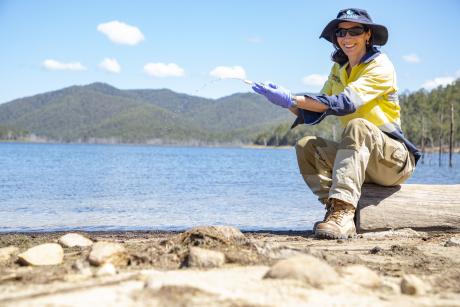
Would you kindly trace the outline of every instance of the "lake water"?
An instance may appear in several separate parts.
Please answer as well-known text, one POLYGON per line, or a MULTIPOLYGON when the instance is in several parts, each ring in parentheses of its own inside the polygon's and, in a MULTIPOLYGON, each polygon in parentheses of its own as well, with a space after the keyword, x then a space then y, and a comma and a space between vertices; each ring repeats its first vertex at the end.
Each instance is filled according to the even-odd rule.
MULTIPOLYGON (((314 222, 324 216, 324 210, 304 183, 299 173, 294 149, 205 148, 199 147, 160 147, 148 146, 0 143, 0 231, 46 231, 79 229, 92 231, 101 230, 181 230, 198 225, 231 225, 246 230, 302 230, 311 229, 314 222)), ((443 167, 438 167, 438 155, 427 154, 424 164, 420 164, 409 183, 440 183, 445 184, 460 183, 460 155, 455 155, 455 168, 447 168, 447 155, 442 155, 443 167)))

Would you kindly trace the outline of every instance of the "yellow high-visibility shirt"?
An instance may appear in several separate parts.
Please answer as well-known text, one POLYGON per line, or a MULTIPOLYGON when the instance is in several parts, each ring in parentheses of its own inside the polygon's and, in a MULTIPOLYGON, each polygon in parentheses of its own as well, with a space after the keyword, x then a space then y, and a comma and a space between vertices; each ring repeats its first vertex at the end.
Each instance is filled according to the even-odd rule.
POLYGON ((304 95, 327 105, 329 109, 325 112, 321 113, 300 109, 300 114, 293 127, 300 123, 316 125, 327 115, 337 115, 343 127, 353 118, 363 118, 374 124, 387 134, 404 142, 417 161, 421 155, 417 148, 405 138, 401 129, 400 114, 400 108, 397 91, 396 73, 393 65, 387 56, 374 48, 362 58, 359 64, 353 67, 349 76, 347 70, 349 63, 342 65, 335 63, 332 67, 330 74, 319 95, 304 95))

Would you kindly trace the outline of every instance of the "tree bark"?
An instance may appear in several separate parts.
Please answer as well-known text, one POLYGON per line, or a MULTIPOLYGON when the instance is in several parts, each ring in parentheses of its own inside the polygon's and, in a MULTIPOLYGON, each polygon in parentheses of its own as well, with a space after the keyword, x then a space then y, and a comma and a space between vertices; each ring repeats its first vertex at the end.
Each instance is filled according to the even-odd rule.
POLYGON ((442 142, 443 134, 442 136, 443 130, 442 132, 443 115, 442 111, 441 109, 440 118, 440 123, 439 140, 439 166, 443 165, 442 164, 442 142))
POLYGON ((449 229, 460 230, 460 184, 451 185, 406 184, 393 187, 387 187, 364 184, 356 215, 356 223, 358 232, 375 231, 402 228, 410 228, 422 230, 442 230, 449 229))
POLYGON ((424 164, 425 150, 425 118, 423 114, 422 116, 422 130, 421 147, 422 155, 421 159, 421 163, 424 164))
POLYGON ((453 147, 453 136, 454 118, 454 108, 453 101, 451 101, 451 107, 450 122, 450 126, 449 145, 449 167, 453 167, 452 159, 453 147))

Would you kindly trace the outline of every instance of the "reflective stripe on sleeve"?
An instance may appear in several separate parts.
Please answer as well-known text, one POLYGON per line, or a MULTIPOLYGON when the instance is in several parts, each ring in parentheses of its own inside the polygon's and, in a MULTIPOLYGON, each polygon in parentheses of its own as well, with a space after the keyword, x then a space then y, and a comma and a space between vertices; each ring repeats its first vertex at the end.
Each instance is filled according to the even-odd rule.
POLYGON ((348 98, 354 105, 356 109, 363 105, 364 103, 364 102, 361 98, 358 93, 351 88, 350 87, 346 87, 344 90, 344 95, 348 97, 348 98))

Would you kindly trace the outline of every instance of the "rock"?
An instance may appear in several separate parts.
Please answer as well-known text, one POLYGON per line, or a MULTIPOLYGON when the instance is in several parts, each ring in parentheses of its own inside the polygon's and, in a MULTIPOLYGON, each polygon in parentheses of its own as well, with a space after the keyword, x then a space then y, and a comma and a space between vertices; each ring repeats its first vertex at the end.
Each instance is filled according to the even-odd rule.
POLYGON ((201 248, 195 247, 191 247, 188 257, 187 264, 188 267, 207 268, 213 268, 222 266, 225 262, 225 256, 222 252, 209 250, 201 248))
POLYGON ((423 281, 418 277, 414 275, 404 275, 401 281, 401 291, 403 294, 412 295, 423 295, 427 293, 429 289, 429 286, 423 281))
POLYGON ((445 244, 446 247, 459 246, 460 246, 460 238, 459 236, 455 236, 450 238, 449 239, 445 244))
POLYGON ((315 257, 308 255, 301 255, 278 261, 278 262, 274 264, 263 278, 285 279, 286 278, 299 280, 317 288, 322 288, 325 286, 336 283, 338 281, 339 277, 336 271, 327 263, 315 257))
POLYGON ((375 232, 370 232, 362 234, 362 238, 373 239, 396 238, 423 238, 427 237, 427 233, 425 232, 416 231, 410 228, 404 228, 400 229, 394 230, 393 229, 385 231, 375 232))
POLYGON ((382 285, 382 281, 378 274, 373 271, 365 266, 361 265, 352 265, 341 268, 341 272, 347 280, 354 284, 357 284, 363 287, 370 288, 378 288, 382 285))
POLYGON ((117 271, 115 267, 112 263, 105 263, 99 268, 95 274, 95 276, 99 277, 104 276, 109 276, 116 275, 117 273, 117 271))
POLYGON ((17 247, 13 246, 7 246, 9 247, 0 248, 0 264, 8 262, 12 257, 13 256, 19 253, 19 249, 17 247))
POLYGON ((48 265, 56 265, 62 263, 64 255, 63 249, 59 244, 53 243, 46 243, 33 247, 22 253, 18 255, 19 262, 26 265, 33 265, 37 266, 48 265))
POLYGON ((64 247, 87 247, 92 245, 93 243, 91 240, 78 233, 69 233, 59 238, 58 243, 62 245, 64 247))
POLYGON ((381 247, 377 246, 376 246, 370 250, 369 253, 372 254, 377 254, 383 251, 383 249, 381 247))
POLYGON ((109 242, 97 242, 93 244, 92 249, 88 257, 89 262, 93 265, 98 266, 102 265, 106 263, 112 263, 115 265, 126 265, 128 261, 128 257, 127 253, 125 249, 121 244, 109 242))
POLYGON ((77 274, 85 276, 91 276, 93 275, 91 269, 86 261, 83 261, 79 259, 75 261, 75 262, 72 266, 72 268, 77 274))
POLYGON ((188 245, 196 246, 201 245, 205 245, 211 242, 217 242, 225 244, 233 243, 237 243, 246 240, 245 236, 238 228, 227 226, 198 226, 200 227, 195 227, 187 231, 180 235, 180 239, 181 243, 188 245))

